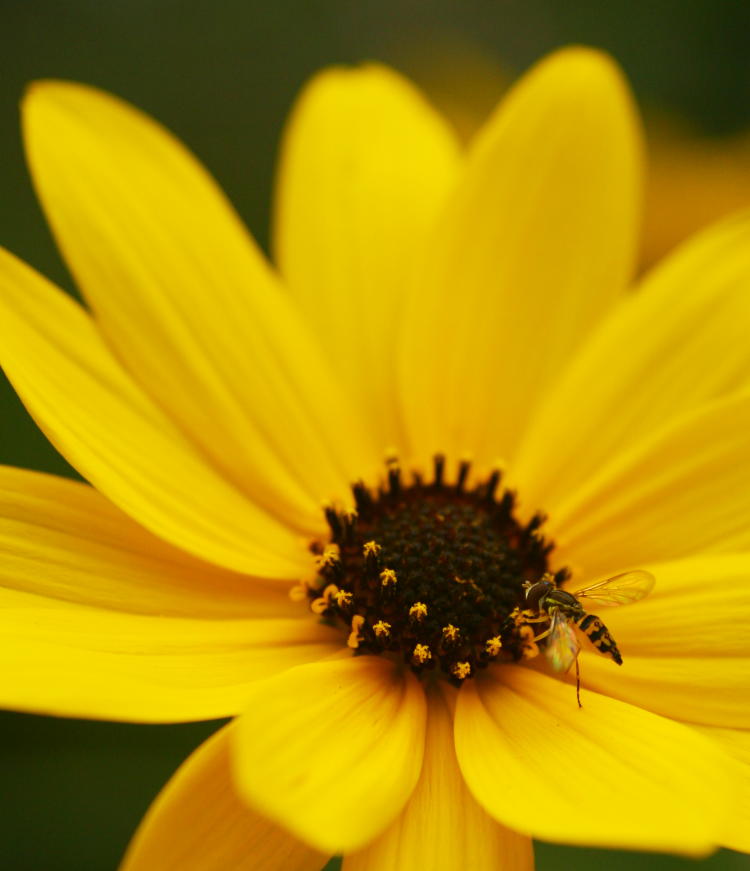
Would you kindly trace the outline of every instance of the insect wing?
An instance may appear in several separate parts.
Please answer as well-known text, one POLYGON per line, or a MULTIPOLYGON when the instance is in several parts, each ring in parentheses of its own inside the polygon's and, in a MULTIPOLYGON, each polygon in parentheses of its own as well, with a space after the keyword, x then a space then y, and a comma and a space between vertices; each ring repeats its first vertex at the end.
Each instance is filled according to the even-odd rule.
POLYGON ((630 604, 641 600, 651 592, 655 583, 655 577, 650 573, 644 570, 634 570, 617 575, 571 593, 578 599, 583 599, 600 607, 610 607, 630 604))
POLYGON ((576 635, 568 620, 560 611, 556 610, 553 614, 551 620, 550 632, 545 650, 545 654, 555 672, 567 672, 574 662, 580 649, 576 635))

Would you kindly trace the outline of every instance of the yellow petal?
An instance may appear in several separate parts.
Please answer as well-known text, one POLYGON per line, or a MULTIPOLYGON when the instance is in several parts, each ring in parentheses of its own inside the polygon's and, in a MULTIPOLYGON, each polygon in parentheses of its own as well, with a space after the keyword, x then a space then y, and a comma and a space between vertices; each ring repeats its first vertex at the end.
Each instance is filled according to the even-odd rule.
POLYGON ((619 669, 608 658, 595 654, 585 640, 580 665, 583 685, 663 715, 682 720, 726 726, 750 726, 750 634, 742 629, 750 623, 750 554, 714 554, 648 565, 656 579, 654 590, 646 599, 629 607, 608 609, 600 613, 625 659, 619 669))
POLYGON ((634 265, 640 192, 640 137, 631 99, 618 70, 605 55, 577 47, 559 52, 542 62, 511 91, 480 135, 468 158, 467 169, 427 245, 424 266, 411 304, 405 332, 406 352, 403 358, 406 414, 413 441, 420 453, 438 450, 457 456, 471 450, 482 463, 499 456, 509 460, 533 408, 570 354, 626 286, 634 265))
POLYGON ((160 126, 119 100, 90 88, 61 81, 34 84, 24 101, 24 132, 33 179, 56 237, 73 274, 115 352, 142 385, 228 476, 262 505, 307 532, 318 521, 318 501, 340 494, 363 468, 365 442, 305 326, 226 199, 196 160, 160 126))
MULTIPOLYGON (((663 658, 678 657, 715 658, 716 670, 720 671, 724 657, 750 657, 750 632, 736 631, 735 627, 750 626, 750 553, 690 557, 680 560, 649 564, 648 568, 656 578, 655 588, 647 598, 631 606, 607 609, 600 612, 626 660, 628 656, 663 658)), ((747 685, 750 692, 750 672, 747 685)))
POLYGON ((549 534, 559 543, 558 559, 581 567, 587 575, 594 576, 658 560, 671 559, 705 551, 741 551, 750 547, 750 395, 746 394, 718 401, 680 419, 637 444, 634 448, 617 454, 558 507, 550 519, 549 534))
POLYGON ((689 242, 646 278, 636 293, 628 295, 580 351, 531 424, 514 470, 515 483, 532 508, 542 505, 553 516, 561 503, 615 454, 629 448, 661 426, 711 400, 737 389, 750 378, 750 344, 747 339, 750 324, 750 212, 718 224, 689 242))
POLYGON ((286 832, 248 808, 237 795, 231 775, 230 762, 230 745, 232 728, 231 724, 216 733, 186 760, 152 805, 130 845, 119 871, 320 871, 328 858, 301 843, 286 832))
POLYGON ((135 614, 73 603, 3 588, 0 592, 0 667, 4 676, 0 688, 0 707, 53 715, 145 722, 171 722, 232 716, 244 709, 252 683, 281 671, 334 654, 341 649, 341 634, 310 619, 196 619, 135 614))
POLYGON ((585 652, 580 655, 581 686, 593 689, 664 716, 694 723, 736 728, 750 728, 750 656, 722 655, 720 646, 710 654, 665 657, 629 655, 623 650, 624 664, 619 668, 609 659, 597 654, 585 652))
POLYGON ((275 247, 279 266, 306 318, 324 342, 336 368, 348 386, 353 401, 366 418, 381 451, 400 442, 394 397, 394 346, 398 338, 396 323, 416 254, 457 175, 458 151, 454 134, 411 84, 383 66, 368 65, 353 69, 335 68, 319 74, 303 91, 286 132, 276 204, 275 247))
POLYGON ((726 821, 724 837, 721 845, 750 854, 750 732, 733 729, 720 729, 700 726, 699 731, 708 738, 718 743, 730 757, 732 761, 731 776, 736 789, 736 797, 726 821))
POLYGON ((305 609, 290 601, 286 585, 227 571, 196 559, 157 538, 130 519, 94 489, 80 483, 43 474, 0 466, 0 586, 55 599, 120 611, 165 616, 216 617, 304 617, 305 609))
POLYGON ((453 733, 453 718, 439 692, 435 690, 428 695, 428 714, 424 764, 421 776, 412 796, 398 819, 382 834, 362 851, 346 856, 342 871, 413 871, 417 869, 453 869, 466 868, 472 871, 497 871, 502 868, 517 871, 533 871, 534 865, 532 845, 529 838, 506 829, 486 814, 467 790, 455 756, 453 733))
POLYGON ((583 695, 583 709, 577 707, 574 688, 530 669, 505 667, 461 687, 456 713, 456 752, 470 790, 487 811, 509 827, 547 841, 697 854, 706 852, 717 842, 723 818, 731 798, 724 756, 714 745, 689 728, 589 691, 583 695))
POLYGON ((0 251, 0 362, 32 415, 59 451, 100 491, 146 528, 188 552, 229 568, 270 577, 293 578, 309 563, 299 538, 257 507, 217 473, 187 439, 134 382, 105 345, 93 321, 80 306, 10 254, 0 251))
POLYGON ((338 853, 360 848, 387 827, 397 817, 415 786, 422 765, 425 723, 425 701, 422 687, 410 672, 403 673, 383 657, 363 656, 305 666, 256 685, 249 694, 247 709, 238 723, 238 783, 241 794, 258 810, 323 852, 338 853))

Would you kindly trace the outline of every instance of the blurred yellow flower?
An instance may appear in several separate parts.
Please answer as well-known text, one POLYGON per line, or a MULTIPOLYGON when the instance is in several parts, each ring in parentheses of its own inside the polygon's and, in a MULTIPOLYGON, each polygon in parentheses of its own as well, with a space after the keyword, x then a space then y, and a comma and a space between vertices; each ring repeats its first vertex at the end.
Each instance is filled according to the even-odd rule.
MULTIPOLYGON (((750 207, 750 137, 748 133, 719 138, 701 136, 673 118, 651 114, 648 125, 648 155, 640 262, 641 269, 651 267, 682 241, 709 224, 738 210, 750 207)), ((469 142, 514 78, 511 70, 478 44, 447 35, 425 44, 412 44, 403 53, 405 64, 443 115, 448 118, 462 142, 469 142)))
POLYGON ((533 867, 531 839, 702 854, 721 844, 748 851, 750 719, 750 533, 750 343, 750 216, 734 218, 702 234, 625 294, 637 261, 641 163, 639 128, 627 89, 610 60, 591 50, 572 49, 553 54, 512 89, 464 155, 446 124, 405 80, 380 66, 324 71, 305 89, 286 132, 277 195, 273 271, 209 176, 164 129, 112 97, 79 85, 48 81, 33 86, 24 103, 24 127, 32 175, 55 235, 90 312, 6 252, 0 258, 0 358, 17 391, 51 440, 93 486, 9 468, 0 471, 3 705, 61 715, 157 722, 237 716, 184 764, 149 812, 124 862, 126 870, 319 869, 332 853, 345 853, 345 870, 533 867), (583 697, 532 657, 550 644, 522 615, 525 581, 603 578, 636 566, 657 576, 654 594, 605 620, 625 660, 621 670, 590 646, 580 651, 583 697))
POLYGON ((647 266, 654 264, 687 237, 716 220, 740 209, 750 207, 750 136, 742 135, 727 139, 708 139, 661 124, 650 125, 649 148, 649 168, 645 201, 642 263, 647 266))

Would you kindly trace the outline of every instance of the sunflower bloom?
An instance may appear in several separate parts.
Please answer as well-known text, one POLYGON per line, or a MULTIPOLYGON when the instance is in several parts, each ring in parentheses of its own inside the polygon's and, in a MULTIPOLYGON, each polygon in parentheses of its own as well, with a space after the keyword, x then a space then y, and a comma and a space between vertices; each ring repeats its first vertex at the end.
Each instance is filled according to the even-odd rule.
POLYGON ((741 216, 706 231, 627 292, 636 260, 641 161, 638 125, 627 89, 608 58, 571 48, 544 61, 514 87, 464 154, 446 125, 398 75, 377 66, 324 72, 302 93, 284 141, 274 231, 276 271, 269 266, 209 177, 166 131, 121 102, 83 86, 45 81, 31 88, 23 109, 31 172, 54 233, 87 304, 85 309, 6 252, 0 261, 0 358, 17 391, 46 434, 92 486, 15 469, 1 471, 4 706, 40 713, 149 722, 235 717, 184 764, 150 810, 125 859, 124 869, 319 869, 332 854, 343 853, 345 870, 533 868, 531 839, 704 854, 719 844, 750 851, 750 637, 750 392, 750 217, 741 216), (657 579, 651 595, 592 620, 543 605, 589 583, 634 569, 657 579), (551 632, 559 615, 571 646, 580 627, 581 708, 572 672, 550 668, 551 632))

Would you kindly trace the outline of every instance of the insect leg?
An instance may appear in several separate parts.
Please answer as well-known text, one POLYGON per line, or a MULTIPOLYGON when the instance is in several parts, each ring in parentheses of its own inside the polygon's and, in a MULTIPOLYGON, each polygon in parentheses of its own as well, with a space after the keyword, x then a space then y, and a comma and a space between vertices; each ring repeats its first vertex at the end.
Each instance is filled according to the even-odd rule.
POLYGON ((577 700, 579 708, 583 707, 581 702, 580 695, 580 671, 579 660, 577 656, 575 661, 576 669, 576 688, 577 700))

